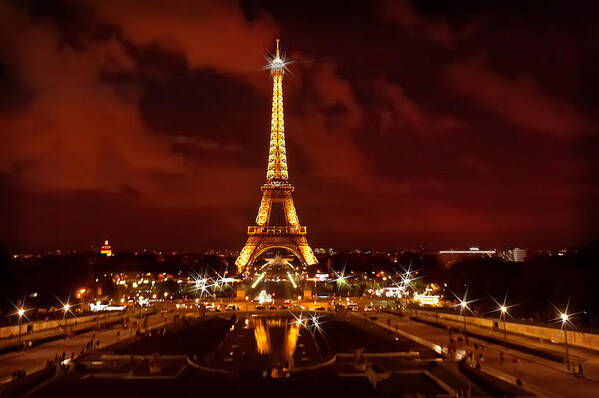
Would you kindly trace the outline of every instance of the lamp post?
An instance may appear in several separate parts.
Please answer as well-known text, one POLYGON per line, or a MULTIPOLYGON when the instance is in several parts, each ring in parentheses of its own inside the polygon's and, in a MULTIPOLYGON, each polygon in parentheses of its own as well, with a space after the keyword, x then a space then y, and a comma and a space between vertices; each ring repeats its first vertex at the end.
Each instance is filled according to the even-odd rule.
POLYGON ((63 316, 65 332, 66 333, 67 322, 66 317, 67 313, 70 309, 70 305, 68 303, 63 306, 63 312, 64 310, 63 316))
POLYGON ((19 338, 18 341, 19 347, 21 344, 22 335, 21 337, 22 322, 22 318, 25 312, 26 311, 22 308, 19 308, 17 312, 19 319, 18 323, 19 327, 18 330, 18 334, 19 338))
POLYGON ((568 346, 567 333, 567 329, 569 317, 569 315, 565 313, 561 313, 560 316, 562 320, 562 327, 564 331, 565 344, 566 362, 567 370, 570 371, 569 351, 568 346))
POLYGON ((460 305, 462 309, 463 324, 464 332, 464 336, 466 333, 466 317, 464 313, 464 310, 468 308, 467 304, 465 301, 461 301, 460 305))
POLYGON ((501 316, 503 324, 504 338, 504 345, 507 347, 506 327, 505 315, 507 314, 507 307, 503 305, 501 307, 500 305, 501 316))

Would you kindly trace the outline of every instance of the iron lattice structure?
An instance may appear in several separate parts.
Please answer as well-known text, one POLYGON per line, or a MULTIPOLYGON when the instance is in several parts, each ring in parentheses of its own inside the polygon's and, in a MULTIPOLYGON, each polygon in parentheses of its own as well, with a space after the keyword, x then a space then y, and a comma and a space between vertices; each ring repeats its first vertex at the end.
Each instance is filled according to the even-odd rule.
POLYGON ((262 192, 262 197, 256 220, 256 225, 248 226, 248 239, 236 261, 239 273, 249 268, 259 256, 267 250, 275 248, 282 248, 290 251, 300 260, 303 265, 312 265, 317 264, 317 260, 306 238, 307 231, 305 226, 301 226, 296 211, 292 196, 294 188, 288 181, 287 157, 286 157, 282 86, 285 64, 280 56, 279 42, 277 38, 276 47, 276 56, 270 65, 273 87, 271 130, 266 182, 261 188, 262 192), (270 225, 272 207, 276 203, 282 204, 285 217, 285 225, 270 225))

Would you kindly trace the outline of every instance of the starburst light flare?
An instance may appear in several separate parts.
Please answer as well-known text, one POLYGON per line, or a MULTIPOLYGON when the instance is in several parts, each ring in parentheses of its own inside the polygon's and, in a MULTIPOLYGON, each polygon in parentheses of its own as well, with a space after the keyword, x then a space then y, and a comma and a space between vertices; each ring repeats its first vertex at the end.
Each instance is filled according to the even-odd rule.
POLYGON ((453 295, 457 298, 458 302, 459 303, 453 306, 454 308, 459 306, 460 310, 459 314, 462 315, 464 311, 464 310, 468 310, 470 313, 474 315, 474 313, 470 307, 470 304, 481 300, 480 298, 476 299, 467 300, 468 294, 469 286, 467 286, 464 294, 463 298, 458 297, 454 292, 450 290, 453 295))

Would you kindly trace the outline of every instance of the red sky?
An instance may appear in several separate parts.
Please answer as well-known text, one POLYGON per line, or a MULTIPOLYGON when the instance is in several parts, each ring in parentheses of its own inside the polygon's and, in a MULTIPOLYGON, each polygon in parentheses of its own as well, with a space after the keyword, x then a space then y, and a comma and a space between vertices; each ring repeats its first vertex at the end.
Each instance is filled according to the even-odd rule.
POLYGON ((109 1, 6 2, 0 4, 0 190, 0 213, 5 221, 0 243, 13 249, 83 248, 107 238, 118 248, 170 248, 180 250, 200 250, 211 247, 241 248, 247 227, 255 217, 266 167, 271 89, 265 58, 278 36, 292 63, 284 82, 289 168, 300 220, 307 225, 313 246, 384 247, 543 246, 557 247, 586 242, 598 236, 597 137, 597 11, 593 5, 545 5, 533 2, 513 6, 483 5, 479 2, 428 4, 384 1, 360 4, 308 2, 293 6, 272 1, 219 2, 109 1))

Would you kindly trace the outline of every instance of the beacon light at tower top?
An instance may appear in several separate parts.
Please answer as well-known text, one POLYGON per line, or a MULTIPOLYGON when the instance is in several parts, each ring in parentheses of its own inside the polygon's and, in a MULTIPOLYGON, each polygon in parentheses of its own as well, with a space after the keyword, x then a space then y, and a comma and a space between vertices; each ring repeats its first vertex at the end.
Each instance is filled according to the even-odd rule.
POLYGON ((276 39, 276 51, 275 55, 272 59, 271 58, 269 63, 268 68, 274 71, 283 71, 288 63, 285 59, 285 57, 282 57, 280 52, 279 43, 280 39, 276 39))

